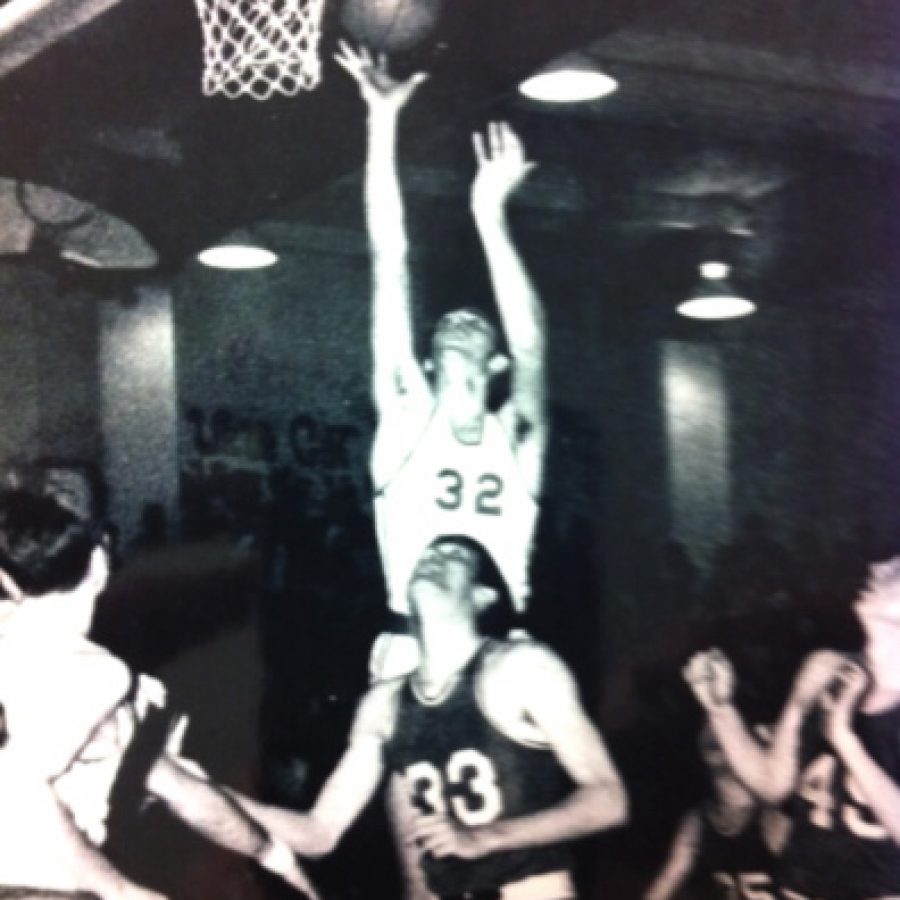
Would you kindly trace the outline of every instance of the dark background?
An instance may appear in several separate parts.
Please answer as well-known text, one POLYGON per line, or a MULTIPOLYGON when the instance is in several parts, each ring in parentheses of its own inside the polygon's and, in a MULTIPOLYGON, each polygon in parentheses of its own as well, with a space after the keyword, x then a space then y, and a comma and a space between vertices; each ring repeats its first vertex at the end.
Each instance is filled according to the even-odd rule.
MULTIPOLYGON (((547 306, 552 430, 535 566, 531 629, 569 661, 632 789, 635 819, 627 832, 589 843, 584 856, 586 889, 637 896, 658 862, 675 817, 703 789, 693 747, 697 716, 679 682, 678 669, 690 650, 716 640, 736 656, 753 717, 771 718, 798 657, 812 645, 859 641, 847 609, 862 560, 897 532, 897 272, 898 25, 892 3, 809 0, 630 0, 448 0, 437 32, 400 65, 434 72, 402 122, 401 163, 412 240, 420 339, 440 312, 458 304, 491 306, 484 269, 467 209, 471 131, 494 117, 512 120, 539 166, 512 210, 516 236, 547 306), (619 92, 594 103, 550 108, 517 95, 520 78, 575 49, 620 80, 619 92), (673 312, 709 258, 731 261, 735 285, 758 304, 755 316, 725 323, 691 323, 673 312)), ((306 805, 340 752, 353 707, 365 684, 368 648, 386 613, 372 530, 366 460, 374 420, 368 397, 368 264, 360 200, 365 117, 354 87, 329 59, 340 30, 338 5, 326 8, 323 83, 312 93, 263 103, 202 96, 200 24, 187 0, 123 0, 76 30, 66 28, 79 3, 46 4, 46 47, 22 62, 28 35, 16 30, 0 48, 0 233, 21 217, 13 185, 25 181, 62 190, 138 228, 159 261, 144 272, 91 269, 65 260, 66 229, 42 226, 24 253, 0 255, 0 459, 87 466, 119 537, 121 575, 102 605, 97 635, 132 663, 162 676, 193 721, 188 749, 222 779, 286 804, 306 805), (255 272, 219 272, 198 265, 194 253, 239 229, 280 253, 278 266, 255 272)), ((120 844, 134 870, 194 897, 275 890, 247 869, 149 816, 120 844)), ((336 896, 389 896, 395 877, 377 803, 368 821, 318 873, 336 896)))

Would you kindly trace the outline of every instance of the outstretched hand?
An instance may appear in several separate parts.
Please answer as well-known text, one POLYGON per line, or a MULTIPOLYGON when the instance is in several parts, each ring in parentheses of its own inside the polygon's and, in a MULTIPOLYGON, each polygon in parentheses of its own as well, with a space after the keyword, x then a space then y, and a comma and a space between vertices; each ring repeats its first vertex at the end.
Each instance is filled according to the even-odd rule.
POLYGON ((394 78, 389 72, 387 57, 384 53, 375 56, 365 47, 354 48, 349 42, 342 40, 334 57, 336 62, 351 75, 357 83, 363 98, 371 111, 398 113, 403 108, 421 84, 430 76, 424 72, 417 72, 403 80, 394 78))
POLYGON ((528 160, 521 140, 507 122, 489 122, 484 134, 477 132, 472 135, 473 146, 478 168, 472 187, 471 202, 473 212, 490 212, 502 207, 510 196, 524 181, 530 172, 536 167, 536 163, 528 160))
POLYGON ((710 710, 723 705, 731 701, 734 689, 734 671, 730 662, 724 654, 718 648, 695 654, 683 669, 683 677, 704 709, 710 710))

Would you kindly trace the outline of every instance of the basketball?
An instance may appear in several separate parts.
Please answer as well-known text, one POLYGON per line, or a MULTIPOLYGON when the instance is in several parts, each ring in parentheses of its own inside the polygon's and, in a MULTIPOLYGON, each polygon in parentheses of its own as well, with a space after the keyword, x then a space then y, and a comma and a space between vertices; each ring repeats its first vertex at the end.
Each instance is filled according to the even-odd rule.
POLYGON ((377 53, 395 53, 411 50, 431 35, 437 24, 442 6, 442 0, 344 0, 341 17, 344 28, 360 44, 377 53))

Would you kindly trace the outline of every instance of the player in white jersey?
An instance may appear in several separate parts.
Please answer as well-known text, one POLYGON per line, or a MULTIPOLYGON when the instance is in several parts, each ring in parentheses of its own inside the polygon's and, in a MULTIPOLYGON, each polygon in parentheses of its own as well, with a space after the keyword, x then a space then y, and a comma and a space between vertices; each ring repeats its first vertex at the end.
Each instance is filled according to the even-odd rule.
POLYGON ((627 818, 627 795, 602 740, 580 704, 572 675, 552 652, 530 640, 488 641, 482 636, 477 619, 497 598, 480 580, 485 551, 465 536, 439 537, 420 557, 407 592, 421 663, 412 675, 376 683, 361 701, 346 751, 308 814, 252 807, 251 811, 300 855, 329 853, 378 788, 385 775, 415 863, 407 867, 407 898, 503 898, 507 900, 566 900, 575 896, 566 851, 568 841, 622 824, 627 818))
POLYGON ((893 900, 900 895, 900 556, 869 566, 868 578, 854 605, 866 636, 864 655, 859 659, 827 649, 814 652, 801 667, 775 731, 771 746, 766 750, 750 736, 731 702, 734 676, 726 657, 714 650, 693 657, 684 675, 708 715, 709 722, 729 761, 743 783, 767 803, 789 802, 793 828, 776 874, 784 900, 893 900))
POLYGON ((343 43, 336 60, 356 79, 368 109, 368 151, 365 186, 365 206, 372 258, 372 312, 373 394, 379 418, 371 456, 376 523, 391 610, 406 615, 408 582, 423 551, 440 534, 468 534, 486 546, 508 584, 516 611, 525 610, 528 594, 528 570, 546 442, 544 316, 537 292, 512 242, 506 207, 509 199, 533 168, 515 132, 505 123, 490 123, 485 134, 473 136, 477 169, 471 192, 471 209, 485 255, 504 335, 512 358, 510 399, 495 413, 488 410, 487 397, 491 376, 507 369, 511 361, 497 351, 495 330, 481 314, 465 308, 445 315, 435 327, 431 359, 421 364, 415 356, 407 234, 396 163, 396 137, 399 114, 426 76, 421 73, 400 81, 389 75, 386 61, 343 43))
MULTIPOLYGON (((109 574, 107 552, 91 526, 50 499, 20 491, 0 492, 0 615, 0 700, 4 724, 0 763, 0 894, 21 889, 23 897, 45 890, 69 892, 86 891, 102 899, 161 900, 159 895, 135 885, 112 866, 99 849, 105 839, 110 796, 137 731, 165 704, 165 689, 155 680, 132 672, 123 662, 87 639, 97 597, 105 586, 109 574)), ((195 765, 178 754, 184 721, 180 721, 162 740, 140 774, 141 786, 198 832, 225 847, 254 859, 295 887, 314 895, 289 848, 277 841, 195 765)))

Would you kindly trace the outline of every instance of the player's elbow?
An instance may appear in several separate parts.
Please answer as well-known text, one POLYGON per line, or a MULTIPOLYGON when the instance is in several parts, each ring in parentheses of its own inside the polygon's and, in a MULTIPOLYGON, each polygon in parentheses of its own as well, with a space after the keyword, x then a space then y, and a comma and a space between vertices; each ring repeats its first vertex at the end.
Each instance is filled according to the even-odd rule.
POLYGON ((341 830, 318 818, 313 813, 305 817, 304 825, 296 834, 292 841, 288 835, 288 842, 296 853, 303 856, 316 858, 328 855, 333 852, 339 842, 342 835, 341 830))
POLYGON ((626 825, 629 818, 629 801, 627 793, 623 784, 617 780, 610 779, 599 783, 590 788, 588 801, 591 817, 591 831, 601 831, 626 825))
POLYGON ((608 819, 605 828, 612 828, 624 826, 628 823, 630 814, 630 806, 627 792, 621 781, 609 782, 605 792, 608 819))
POLYGON ((748 786, 753 794, 765 805, 775 807, 780 806, 788 797, 791 792, 792 785, 789 779, 764 772, 755 780, 755 783, 748 786))

